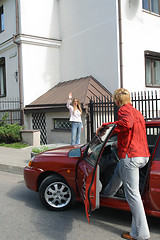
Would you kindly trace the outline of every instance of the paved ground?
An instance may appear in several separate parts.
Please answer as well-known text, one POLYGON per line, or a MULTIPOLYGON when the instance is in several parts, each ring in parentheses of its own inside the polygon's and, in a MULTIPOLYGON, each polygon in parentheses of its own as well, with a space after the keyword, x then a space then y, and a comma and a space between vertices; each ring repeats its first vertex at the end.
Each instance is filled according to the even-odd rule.
POLYGON ((32 147, 29 147, 21 149, 16 149, 4 147, 0 147, 0 170, 3 171, 11 172, 16 173, 22 174, 23 173, 23 169, 27 164, 29 161, 31 157, 31 155, 32 147))
MULTIPOLYGON (((17 149, 4 147, 0 147, 0 171, 4 171, 14 173, 23 174, 23 169, 28 163, 31 158, 31 154, 33 146, 32 146, 25 148, 21 149, 17 149)), ((65 145, 60 143, 55 145, 56 147, 60 146, 65 145)))
MULTIPOLYGON (((67 211, 62 212, 62 214, 57 213, 55 217, 56 221, 53 224, 52 221, 54 220, 52 211, 46 211, 48 215, 44 217, 44 210, 39 203, 38 207, 38 211, 34 212, 34 217, 40 212, 36 220, 32 219, 31 226, 32 226, 34 222, 36 226, 39 226, 38 230, 38 234, 44 234, 43 239, 58 239, 57 235, 61 234, 61 237, 59 239, 91 239, 106 239, 110 240, 117 239, 117 240, 122 238, 120 236, 123 231, 128 231, 130 228, 130 217, 129 213, 106 208, 102 208, 92 213, 91 222, 88 226, 85 215, 85 211, 80 207, 76 209, 72 208, 69 212, 67 211), (41 228, 42 224, 43 223, 35 222, 40 220, 38 219, 45 219, 45 225, 46 223, 46 219, 49 219, 47 227, 46 225, 41 228), (56 229, 53 227, 56 222, 56 229), (60 226, 58 230, 57 231, 57 226, 60 226), (66 222, 70 224, 66 226, 66 222), (65 219, 64 223, 62 219, 65 219), (58 233, 55 235, 55 231, 58 233), (61 228, 63 225, 63 230, 61 228), (57 222, 58 217, 58 223, 57 222), (61 222, 63 223, 59 224, 61 222)), ((0 171, 23 174, 23 169, 28 163, 31 157, 32 147, 29 147, 21 149, 15 149, 3 147, 0 147, 0 171)), ((19 198, 23 200, 28 196, 29 207, 32 211, 31 210, 32 216, 35 207, 36 209, 38 200, 36 202, 34 197, 37 197, 34 192, 28 190, 22 186, 20 187, 16 185, 14 191, 11 187, 12 192, 15 191, 19 191, 16 193, 8 193, 7 197, 8 196, 13 195, 19 202, 19 198), (27 191, 24 195, 23 191, 27 191), (33 203, 29 200, 32 199, 33 203)), ((159 240, 160 232, 159 227, 160 223, 159 218, 148 217, 149 224, 151 232, 151 239, 159 240)), ((31 236, 35 234, 36 230, 29 226, 27 229, 31 229, 29 232, 31 236)), ((12 227, 10 231, 7 230, 7 234, 13 234, 12 227)), ((23 220, 22 222, 25 227, 22 230, 26 229, 26 225, 26 224, 23 220)), ((25 235, 23 239, 33 239, 33 237, 26 238, 25 235)), ((9 219, 13 222, 12 218, 8 218, 7 219, 7 224, 9 219)), ((27 212, 24 219, 26 219, 26 215, 29 213, 27 208, 27 212)), ((18 230, 13 233, 18 235, 18 230)), ((8 191, 8 187, 5 187, 4 189, 8 191)), ((2 212, 3 217, 7 215, 2 212)), ((3 173, 2 177, 8 173, 3 173)), ((26 202, 25 202, 25 207, 28 206, 26 202)), ((7 207, 8 212, 8 206, 14 206, 9 204, 7 207)), ((6 207, 6 201, 1 201, 2 203, 5 202, 6 207)), ((4 181, 4 182, 8 184, 8 181, 4 181)), ((29 216, 29 219, 34 218, 32 217, 29 216)), ((11 239, 19 239, 13 237, 11 239)), ((13 228, 14 230, 14 224, 12 224, 13 228)), ((21 184, 25 183, 20 182, 21 184)), ((6 239, 6 237, 4 238, 1 239, 6 239)))

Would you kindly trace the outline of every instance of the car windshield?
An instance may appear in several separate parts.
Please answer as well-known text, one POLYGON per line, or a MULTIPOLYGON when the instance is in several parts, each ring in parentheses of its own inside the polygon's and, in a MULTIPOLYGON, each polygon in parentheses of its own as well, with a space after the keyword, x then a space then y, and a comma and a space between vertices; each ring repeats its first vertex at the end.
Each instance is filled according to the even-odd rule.
POLYGON ((89 144, 87 150, 87 160, 91 162, 91 163, 95 165, 99 155, 100 154, 103 147, 106 141, 108 140, 116 125, 114 124, 110 124, 112 125, 108 125, 107 128, 105 127, 99 132, 97 136, 95 135, 89 144))

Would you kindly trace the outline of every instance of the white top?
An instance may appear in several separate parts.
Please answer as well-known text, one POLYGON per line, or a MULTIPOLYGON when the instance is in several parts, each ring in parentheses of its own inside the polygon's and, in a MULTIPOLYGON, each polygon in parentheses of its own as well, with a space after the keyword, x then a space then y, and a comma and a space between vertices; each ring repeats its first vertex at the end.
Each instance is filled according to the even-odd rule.
POLYGON ((71 100, 68 100, 67 103, 67 105, 66 105, 70 112, 70 121, 75 122, 82 122, 81 117, 81 113, 77 108, 74 112, 74 109, 72 105, 71 104, 71 100))

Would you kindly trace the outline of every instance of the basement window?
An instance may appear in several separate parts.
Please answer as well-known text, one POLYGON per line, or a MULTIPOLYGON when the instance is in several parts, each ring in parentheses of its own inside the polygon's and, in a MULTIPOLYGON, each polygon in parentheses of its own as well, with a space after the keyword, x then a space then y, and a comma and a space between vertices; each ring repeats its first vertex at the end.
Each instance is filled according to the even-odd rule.
POLYGON ((60 119, 56 118, 54 119, 53 120, 54 130, 63 130, 64 131, 72 129, 71 128, 71 121, 70 123, 69 119, 63 118, 58 118, 60 119))

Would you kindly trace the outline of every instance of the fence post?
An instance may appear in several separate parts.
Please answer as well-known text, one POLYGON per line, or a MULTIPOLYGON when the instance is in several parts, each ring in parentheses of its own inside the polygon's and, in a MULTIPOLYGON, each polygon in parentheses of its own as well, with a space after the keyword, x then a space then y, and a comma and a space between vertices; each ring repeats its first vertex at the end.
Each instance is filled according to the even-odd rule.
POLYGON ((24 110, 22 108, 20 111, 20 123, 22 127, 24 124, 24 110))
POLYGON ((119 108, 114 102, 114 120, 115 122, 118 118, 118 112, 119 108))
POLYGON ((91 98, 90 100, 90 117, 91 123, 90 121, 91 127, 91 140, 94 134, 93 123, 93 102, 91 98))
POLYGON ((90 128, 89 119, 89 115, 88 113, 86 117, 87 119, 87 142, 91 141, 90 140, 90 128))

